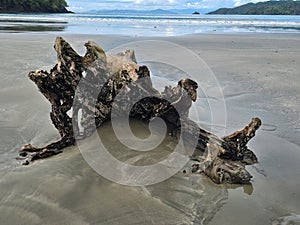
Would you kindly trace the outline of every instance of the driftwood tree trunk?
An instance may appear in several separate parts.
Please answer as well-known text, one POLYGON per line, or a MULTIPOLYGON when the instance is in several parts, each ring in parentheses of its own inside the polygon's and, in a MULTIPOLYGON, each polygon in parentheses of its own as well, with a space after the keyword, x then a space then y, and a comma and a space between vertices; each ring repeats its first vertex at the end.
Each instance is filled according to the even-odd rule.
POLYGON ((168 133, 176 138, 184 127, 184 135, 186 144, 196 138, 195 151, 205 152, 203 161, 195 155, 191 155, 191 160, 196 160, 191 171, 195 173, 203 173, 210 177, 215 183, 248 183, 252 176, 245 170, 245 165, 256 163, 257 159, 254 153, 247 148, 247 144, 261 124, 260 119, 255 118, 243 129, 225 137, 221 138, 202 129, 187 117, 193 101, 196 101, 198 84, 192 80, 186 79, 179 81, 176 87, 166 87, 162 94, 153 88, 148 67, 137 65, 133 50, 127 50, 116 55, 107 55, 96 43, 90 42, 85 43, 87 51, 83 57, 78 55, 63 38, 58 37, 55 42, 55 49, 57 53, 58 62, 49 73, 45 71, 31 71, 28 76, 37 86, 41 92, 51 103, 52 109, 50 116, 53 124, 59 132, 61 139, 44 147, 35 147, 29 144, 20 149, 20 156, 25 160, 23 164, 28 164, 32 161, 61 153, 63 148, 76 144, 75 137, 86 138, 105 122, 111 119, 111 113, 114 104, 114 112, 116 116, 123 116, 124 112, 128 112, 128 116, 148 122, 156 117, 162 118, 167 124, 168 133), (136 96, 148 96, 131 105, 136 96), (130 88, 130 95, 119 95, 130 88), (82 117, 79 122, 78 111, 82 109, 82 117), (72 108, 72 116, 67 115, 72 108), (95 89, 99 91, 95 96, 95 89), (120 105, 116 104, 119 100, 120 105))

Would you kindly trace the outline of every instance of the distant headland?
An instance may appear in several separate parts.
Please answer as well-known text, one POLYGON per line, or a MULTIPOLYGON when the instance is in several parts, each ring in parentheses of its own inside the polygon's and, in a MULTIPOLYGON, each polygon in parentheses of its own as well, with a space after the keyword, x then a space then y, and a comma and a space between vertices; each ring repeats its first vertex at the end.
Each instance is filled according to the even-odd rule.
POLYGON ((69 6, 65 0, 64 0, 0 0, 0 13, 72 13, 65 8, 69 6))
POLYGON ((254 4, 256 3, 250 3, 246 4, 233 8, 221 8, 215 11, 208 13, 209 14, 228 14, 235 15, 233 14, 240 15, 300 15, 300 1, 286 0, 282 0, 278 1, 274 0, 273 1, 261 2, 254 4))

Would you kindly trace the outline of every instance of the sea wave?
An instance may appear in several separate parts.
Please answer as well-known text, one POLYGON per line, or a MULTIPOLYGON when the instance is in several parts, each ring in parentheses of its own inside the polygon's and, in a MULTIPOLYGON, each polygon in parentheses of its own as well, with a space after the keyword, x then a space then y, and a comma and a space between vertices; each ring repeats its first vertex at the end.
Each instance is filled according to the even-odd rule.
POLYGON ((40 14, 32 15, 12 14, 14 15, 5 14, 0 16, 0 27, 6 25, 14 26, 16 24, 20 25, 39 24, 50 26, 60 24, 67 25, 64 31, 70 33, 97 33, 96 30, 100 27, 106 34, 116 34, 115 29, 117 25, 121 28, 119 32, 130 30, 135 34, 140 34, 141 32, 145 35, 178 35, 203 32, 210 32, 214 31, 225 32, 300 32, 300 16, 256 16, 206 15, 194 16, 196 15, 111 15, 89 14, 40 14), (174 32, 165 32, 166 29, 170 30, 170 27, 174 32), (154 30, 151 28, 161 28, 154 30), (109 29, 110 25, 114 28, 109 29), (83 25, 86 28, 82 29, 83 25))

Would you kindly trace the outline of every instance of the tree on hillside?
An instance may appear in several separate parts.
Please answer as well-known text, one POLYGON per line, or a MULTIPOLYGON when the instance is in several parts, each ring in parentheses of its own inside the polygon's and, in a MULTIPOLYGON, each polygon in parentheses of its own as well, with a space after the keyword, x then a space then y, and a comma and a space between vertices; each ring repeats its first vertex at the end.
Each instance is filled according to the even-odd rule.
POLYGON ((273 0, 271 1, 255 3, 249 3, 233 8, 222 8, 208 14, 230 14, 251 15, 300 15, 300 1, 286 0, 273 0))
POLYGON ((65 0, 0 0, 0 12, 5 13, 57 13, 64 13, 69 11, 65 8, 69 6, 65 0))

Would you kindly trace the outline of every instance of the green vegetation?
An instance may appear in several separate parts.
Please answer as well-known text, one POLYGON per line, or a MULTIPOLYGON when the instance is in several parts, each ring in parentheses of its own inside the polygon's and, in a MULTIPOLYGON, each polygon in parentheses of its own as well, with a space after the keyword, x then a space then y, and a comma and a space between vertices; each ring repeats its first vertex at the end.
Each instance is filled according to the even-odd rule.
POLYGON ((68 6, 66 1, 64 0, 0 0, 0 13, 66 13, 70 12, 65 8, 68 6))
POLYGON ((254 4, 255 3, 250 3, 234 8, 222 8, 217 10, 213 12, 207 13, 210 14, 226 14, 253 15, 300 15, 300 1, 294 1, 290 0, 282 1, 284 0, 280 1, 273 1, 261 2, 254 4))

